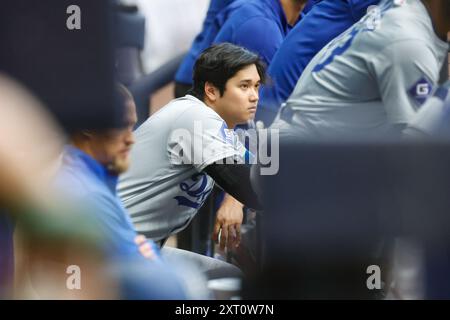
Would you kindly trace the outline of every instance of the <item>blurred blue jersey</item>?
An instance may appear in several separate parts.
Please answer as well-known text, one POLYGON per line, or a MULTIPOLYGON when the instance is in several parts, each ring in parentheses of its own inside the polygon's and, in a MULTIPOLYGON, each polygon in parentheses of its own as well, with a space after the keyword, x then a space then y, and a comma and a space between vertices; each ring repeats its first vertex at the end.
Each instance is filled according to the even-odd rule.
POLYGON ((184 287, 170 266, 161 260, 158 249, 152 241, 148 240, 158 258, 151 261, 143 257, 135 241, 137 234, 129 217, 116 193, 118 176, 109 173, 108 169, 86 153, 75 147, 67 146, 64 153, 63 163, 55 184, 61 191, 72 199, 86 205, 89 214, 93 215, 99 232, 104 236, 105 242, 104 249, 110 263, 108 270, 119 282, 121 289, 120 298, 131 299, 185 299, 184 287))
POLYGON ((184 58, 175 76, 176 82, 187 84, 192 84, 192 75, 195 62, 201 53, 202 52, 211 45, 222 25, 226 20, 228 16, 236 10, 241 4, 248 2, 244 0, 211 0, 206 17, 203 24, 202 30, 195 38, 190 49, 184 58), (216 19, 219 12, 221 13, 221 19, 216 19), (233 3, 236 3, 231 6, 228 6, 233 3))
POLYGON ((256 53, 268 64, 271 62, 273 56, 292 27, 288 23, 283 9, 279 0, 249 0, 233 13, 223 25, 213 43, 229 42, 244 47, 249 50, 256 53))

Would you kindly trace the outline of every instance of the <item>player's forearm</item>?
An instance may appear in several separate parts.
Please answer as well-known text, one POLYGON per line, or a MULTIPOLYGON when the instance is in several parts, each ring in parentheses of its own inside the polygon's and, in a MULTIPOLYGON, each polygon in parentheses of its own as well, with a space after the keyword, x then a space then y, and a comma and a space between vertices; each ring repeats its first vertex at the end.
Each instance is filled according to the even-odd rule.
POLYGON ((248 207, 255 209, 262 209, 259 199, 252 187, 250 177, 251 165, 235 164, 212 164, 204 170, 222 189, 234 198, 248 207))

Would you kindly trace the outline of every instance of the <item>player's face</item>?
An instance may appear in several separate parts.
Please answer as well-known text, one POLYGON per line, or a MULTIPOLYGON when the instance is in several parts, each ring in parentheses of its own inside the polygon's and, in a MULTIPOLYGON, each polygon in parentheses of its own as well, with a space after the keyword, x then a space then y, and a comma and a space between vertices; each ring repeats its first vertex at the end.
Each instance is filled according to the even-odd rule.
POLYGON ((435 27, 436 32, 440 38, 445 40, 447 39, 447 35, 450 30, 450 5, 449 0, 426 0, 424 1, 428 8, 432 17, 435 27))
POLYGON ((135 104, 130 99, 126 104, 126 125, 124 128, 116 129, 112 129, 93 134, 91 138, 91 147, 95 157, 99 162, 106 166, 111 173, 118 175, 126 171, 129 166, 129 154, 133 143, 134 145, 134 139, 133 128, 137 120, 135 104))
POLYGON ((220 114, 227 124, 229 128, 232 128, 238 124, 243 124, 254 118, 256 111, 259 98, 260 77, 257 70, 256 66, 253 64, 242 69, 233 77, 228 80, 226 84, 224 94, 217 99, 217 106, 220 114))

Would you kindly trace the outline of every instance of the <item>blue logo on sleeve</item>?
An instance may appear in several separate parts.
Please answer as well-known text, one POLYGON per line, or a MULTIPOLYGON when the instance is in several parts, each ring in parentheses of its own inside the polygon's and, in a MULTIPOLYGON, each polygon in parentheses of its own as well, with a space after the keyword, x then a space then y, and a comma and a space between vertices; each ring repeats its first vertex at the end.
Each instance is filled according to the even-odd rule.
POLYGON ((425 77, 423 77, 412 86, 408 91, 409 94, 412 99, 421 106, 427 99, 431 94, 433 88, 432 83, 428 81, 425 77))
POLYGON ((184 206, 196 209, 200 208, 212 190, 212 186, 208 186, 208 176, 204 173, 196 173, 189 179, 183 182, 179 185, 185 196, 178 196, 173 199, 177 200, 179 206, 184 206))

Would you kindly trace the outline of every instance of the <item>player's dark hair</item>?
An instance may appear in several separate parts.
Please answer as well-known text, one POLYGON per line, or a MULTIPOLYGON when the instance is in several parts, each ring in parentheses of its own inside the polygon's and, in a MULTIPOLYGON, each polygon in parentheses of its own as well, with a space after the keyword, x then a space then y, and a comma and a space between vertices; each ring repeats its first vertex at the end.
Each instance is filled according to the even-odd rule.
POLYGON ((114 86, 114 97, 116 101, 117 111, 116 109, 117 114, 117 118, 115 123, 110 127, 103 127, 97 128, 93 127, 81 128, 75 128, 70 131, 69 134, 70 137, 73 137, 87 131, 96 131, 107 130, 113 128, 121 128, 127 126, 128 124, 126 121, 125 117, 127 105, 128 102, 134 102, 133 96, 131 93, 123 84, 116 82, 114 86))
POLYGON ((221 43, 223 44, 213 45, 204 51, 195 63, 193 73, 193 86, 188 93, 198 98, 203 101, 205 94, 205 85, 207 81, 217 88, 222 96, 224 94, 227 81, 234 76, 241 70, 246 67, 254 64, 261 79, 261 83, 265 83, 265 75, 266 67, 258 55, 249 51, 244 48, 228 43, 221 43))

